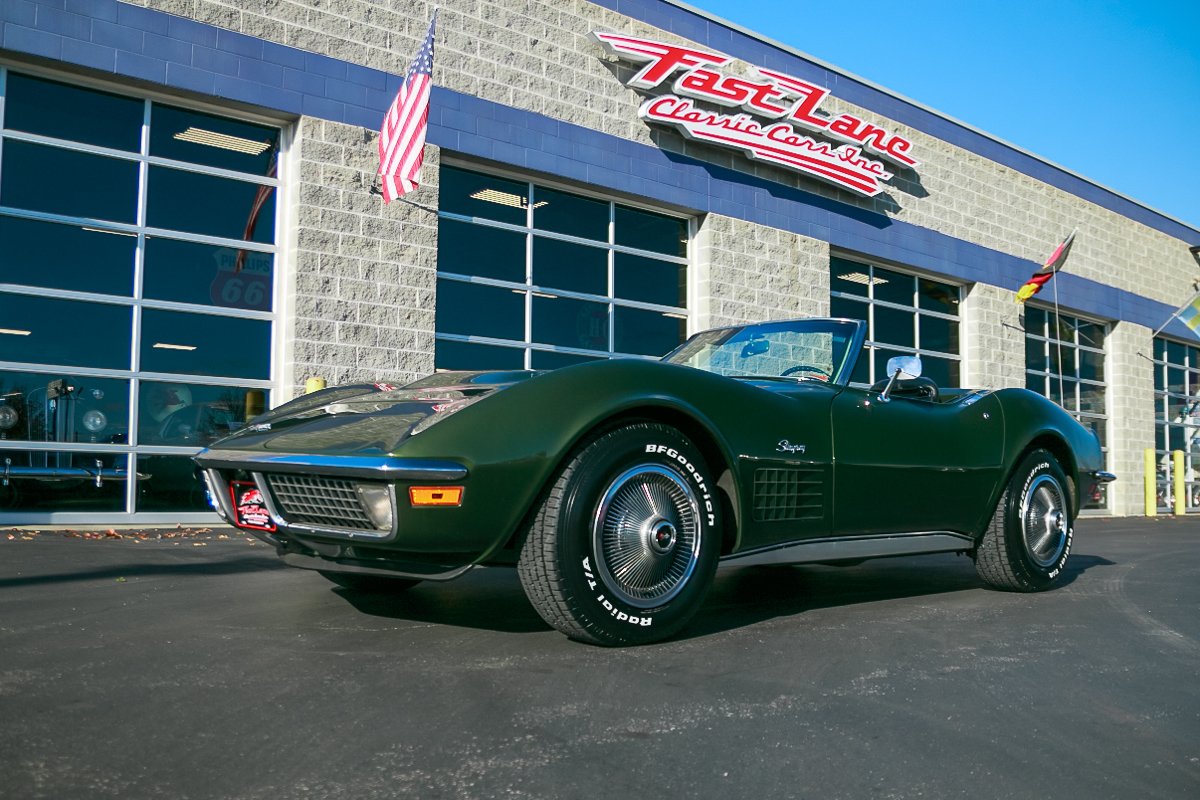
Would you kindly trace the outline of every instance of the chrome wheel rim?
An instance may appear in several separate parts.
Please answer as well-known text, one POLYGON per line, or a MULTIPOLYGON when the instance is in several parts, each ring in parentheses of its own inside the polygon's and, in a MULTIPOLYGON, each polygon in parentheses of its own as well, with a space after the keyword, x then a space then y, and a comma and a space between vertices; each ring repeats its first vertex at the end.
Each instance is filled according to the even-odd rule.
POLYGON ((1023 496, 1020 511, 1023 538, 1026 550, 1032 560, 1040 567, 1048 567, 1054 564, 1061 555, 1066 545, 1068 533, 1068 518, 1064 495, 1058 482, 1050 475, 1041 475, 1030 482, 1023 496))
POLYGON ((652 608, 670 601, 685 587, 698 561, 701 537, 699 502, 684 478, 669 468, 655 464, 642 464, 627 470, 613 480, 601 498, 593 525, 593 544, 599 577, 614 597, 636 608, 652 608))

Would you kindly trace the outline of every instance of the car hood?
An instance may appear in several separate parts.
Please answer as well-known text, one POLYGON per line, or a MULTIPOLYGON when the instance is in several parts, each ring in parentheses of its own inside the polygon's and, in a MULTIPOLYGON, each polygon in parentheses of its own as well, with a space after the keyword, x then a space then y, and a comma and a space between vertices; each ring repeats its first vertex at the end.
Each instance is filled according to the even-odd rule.
POLYGON ((535 371, 478 371, 474 372, 441 372, 403 386, 385 383, 361 384, 331 388, 300 397, 252 420, 244 428, 213 444, 212 448, 291 453, 321 453, 383 455, 392 453, 409 437, 492 394, 541 374, 535 371))

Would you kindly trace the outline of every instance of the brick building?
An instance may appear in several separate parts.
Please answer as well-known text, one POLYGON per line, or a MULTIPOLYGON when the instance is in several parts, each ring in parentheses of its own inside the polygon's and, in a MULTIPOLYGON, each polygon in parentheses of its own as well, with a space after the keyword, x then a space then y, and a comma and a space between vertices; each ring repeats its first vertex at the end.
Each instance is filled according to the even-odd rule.
POLYGON ((289 399, 314 375, 330 382, 408 381, 441 367, 553 368, 592 358, 659 355, 696 330, 753 319, 832 315, 870 319, 870 349, 855 378, 870 382, 889 354, 918 352, 937 381, 980 387, 1025 386, 1053 397, 1098 432, 1119 482, 1088 500, 1089 513, 1142 514, 1143 450, 1185 450, 1190 482, 1200 387, 1200 348, 1178 320, 1153 334, 1192 292, 1200 231, 886 90, 672 0, 442 0, 423 186, 387 207, 373 192, 378 126, 427 27, 433 5, 409 0, 256 0, 242 4, 209 0, 4 0, 0 15, 0 468, 25 475, 0 488, 0 523, 211 520, 191 479, 188 455, 261 408, 289 399), (1079 231, 1065 272, 1023 308, 1012 293, 1074 228, 1079 231))

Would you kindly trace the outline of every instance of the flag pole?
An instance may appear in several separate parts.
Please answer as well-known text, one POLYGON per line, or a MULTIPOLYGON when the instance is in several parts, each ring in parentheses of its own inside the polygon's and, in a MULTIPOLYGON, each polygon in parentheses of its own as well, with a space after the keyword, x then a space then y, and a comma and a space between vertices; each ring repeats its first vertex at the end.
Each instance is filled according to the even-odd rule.
POLYGON ((1064 370, 1062 358, 1061 323, 1060 309, 1058 291, 1058 285, 1059 281, 1054 281, 1055 336, 1058 358, 1058 376, 1060 404, 1064 409, 1066 401, 1065 396, 1063 374, 1064 370))
POLYGON ((1182 311, 1193 303, 1198 298, 1200 298, 1200 280, 1193 281, 1193 288, 1197 290, 1187 301, 1176 309, 1152 334, 1152 339, 1163 331, 1182 311))

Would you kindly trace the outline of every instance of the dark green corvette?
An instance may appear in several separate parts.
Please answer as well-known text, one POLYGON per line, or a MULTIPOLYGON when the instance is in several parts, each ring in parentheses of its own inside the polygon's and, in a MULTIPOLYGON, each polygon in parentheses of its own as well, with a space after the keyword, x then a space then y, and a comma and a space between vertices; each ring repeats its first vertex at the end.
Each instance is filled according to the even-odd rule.
POLYGON ((546 621, 573 638, 601 644, 631 644, 659 640, 679 630, 701 604, 719 560, 732 565, 809 562, 850 563, 874 557, 940 552, 967 552, 987 584, 1017 592, 1045 589, 1059 578, 1068 557, 1081 493, 1114 476, 1104 472, 1098 439, 1057 406, 1026 389, 983 391, 939 388, 923 377, 916 357, 892 359, 888 380, 868 389, 847 386, 865 334, 858 321, 811 319, 718 329, 697 334, 661 361, 610 360, 545 372, 446 372, 401 387, 368 384, 326 389, 280 406, 197 456, 220 514, 274 545, 287 563, 312 568, 342 586, 399 590, 420 581, 453 579, 476 565, 515 565, 528 598, 546 621))

